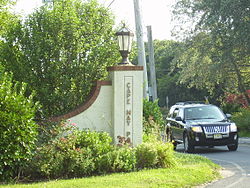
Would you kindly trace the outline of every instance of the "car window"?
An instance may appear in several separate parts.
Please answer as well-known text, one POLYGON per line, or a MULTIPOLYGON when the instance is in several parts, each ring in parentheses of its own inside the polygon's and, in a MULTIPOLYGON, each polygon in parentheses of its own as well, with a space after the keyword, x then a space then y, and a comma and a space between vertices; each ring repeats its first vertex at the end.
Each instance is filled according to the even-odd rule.
POLYGON ((184 115, 183 108, 180 108, 178 113, 177 116, 181 117, 183 120, 184 115))
POLYGON ((173 113, 172 118, 176 118, 178 114, 179 110, 179 108, 176 108, 173 113))
POLYGON ((225 119, 225 116, 219 108, 215 106, 201 106, 199 107, 194 107, 186 108, 184 112, 185 116, 184 114, 186 120, 190 120, 207 119, 211 119, 215 120, 215 119, 219 121, 225 119))

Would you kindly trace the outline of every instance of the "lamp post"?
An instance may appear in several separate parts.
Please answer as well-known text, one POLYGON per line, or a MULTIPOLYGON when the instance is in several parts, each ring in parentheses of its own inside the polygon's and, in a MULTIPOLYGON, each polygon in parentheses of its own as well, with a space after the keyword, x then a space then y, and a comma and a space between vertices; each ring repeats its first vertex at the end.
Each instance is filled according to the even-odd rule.
POLYGON ((116 33, 117 38, 118 36, 118 40, 119 50, 122 57, 122 62, 120 63, 117 64, 119 65, 130 65, 128 66, 134 65, 129 61, 128 56, 131 51, 132 47, 132 43, 134 34, 123 24, 123 27, 117 32, 116 33))

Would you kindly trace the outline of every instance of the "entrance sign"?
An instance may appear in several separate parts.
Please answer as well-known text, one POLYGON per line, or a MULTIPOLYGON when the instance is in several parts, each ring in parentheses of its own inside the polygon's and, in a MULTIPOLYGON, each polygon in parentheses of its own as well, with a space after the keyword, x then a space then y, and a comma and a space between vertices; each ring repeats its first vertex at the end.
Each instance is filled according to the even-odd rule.
POLYGON ((135 146, 142 143, 142 133, 143 89, 143 66, 123 65, 110 67, 108 69, 111 80, 105 81, 98 81, 95 86, 89 97, 89 100, 72 111, 61 116, 51 118, 52 121, 69 120, 81 129, 87 129, 95 131, 99 131, 108 132, 113 139, 114 144, 119 144, 119 139, 124 139, 133 146, 135 146))
POLYGON ((112 123, 114 127, 114 138, 117 144, 119 140, 116 138, 124 137, 126 141, 132 144, 132 147, 142 143, 142 117, 143 95, 143 66, 115 66, 108 68, 112 82, 113 92, 114 97, 113 108, 113 118, 112 123))
POLYGON ((125 105, 124 103, 125 109, 125 114, 124 112, 125 117, 124 118, 126 119, 124 127, 125 131, 125 139, 130 142, 133 143, 133 138, 131 136, 133 135, 131 134, 133 131, 133 77, 131 77, 125 76, 125 81, 124 83, 125 87, 124 92, 125 90, 125 101, 124 99, 125 105))

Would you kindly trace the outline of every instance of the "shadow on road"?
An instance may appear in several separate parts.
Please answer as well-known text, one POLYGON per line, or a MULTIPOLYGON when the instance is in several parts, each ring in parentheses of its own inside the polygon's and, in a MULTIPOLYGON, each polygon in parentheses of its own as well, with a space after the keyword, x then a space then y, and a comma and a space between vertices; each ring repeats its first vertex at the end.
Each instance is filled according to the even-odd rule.
MULTIPOLYGON (((209 147, 203 146, 205 147, 197 147, 199 146, 195 147, 194 155, 195 154, 205 154, 212 153, 210 154, 215 153, 223 153, 230 152, 226 146, 209 147)), ((183 144, 179 144, 181 145, 178 145, 176 151, 179 152, 184 153, 184 151, 183 144)))

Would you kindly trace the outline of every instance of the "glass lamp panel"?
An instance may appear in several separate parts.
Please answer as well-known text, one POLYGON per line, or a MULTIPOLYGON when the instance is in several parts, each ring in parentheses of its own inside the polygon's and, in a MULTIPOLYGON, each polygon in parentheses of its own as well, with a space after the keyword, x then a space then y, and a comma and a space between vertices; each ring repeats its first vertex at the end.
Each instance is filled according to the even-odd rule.
POLYGON ((129 45, 128 52, 131 52, 132 46, 133 36, 129 36, 129 45))
POLYGON ((118 35, 118 40, 119 50, 122 51, 123 51, 123 35, 118 35))
POLYGON ((130 38, 128 35, 123 35, 123 50, 125 51, 129 51, 129 46, 130 40, 129 42, 130 38))

